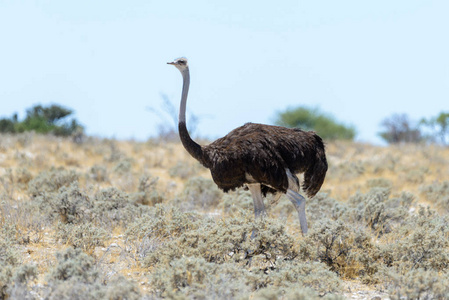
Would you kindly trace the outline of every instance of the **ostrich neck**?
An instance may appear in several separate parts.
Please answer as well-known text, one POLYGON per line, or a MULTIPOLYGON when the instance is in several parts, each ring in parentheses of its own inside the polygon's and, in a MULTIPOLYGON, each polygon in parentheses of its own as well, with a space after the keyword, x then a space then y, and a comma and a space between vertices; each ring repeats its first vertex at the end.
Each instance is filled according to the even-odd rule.
POLYGON ((194 141, 190 136, 187 129, 186 122, 186 105, 189 87, 190 81, 190 77, 188 68, 181 72, 183 77, 183 84, 179 115, 179 121, 178 126, 180 138, 182 143, 184 147, 189 153, 193 157, 199 161, 204 165, 203 152, 201 146, 194 141))
POLYGON ((189 88, 190 82, 190 78, 189 69, 187 68, 181 72, 182 74, 183 80, 183 84, 181 100, 179 115, 179 123, 186 123, 186 105, 189 88))

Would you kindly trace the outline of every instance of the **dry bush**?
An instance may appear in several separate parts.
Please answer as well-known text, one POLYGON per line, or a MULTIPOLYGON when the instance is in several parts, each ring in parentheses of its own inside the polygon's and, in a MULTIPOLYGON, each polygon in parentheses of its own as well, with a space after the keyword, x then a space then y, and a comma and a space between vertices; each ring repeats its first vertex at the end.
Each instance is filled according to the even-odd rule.
POLYGON ((195 209, 209 210, 214 207, 217 207, 221 201, 223 194, 224 193, 220 191, 212 180, 199 177, 195 177, 188 180, 185 184, 183 192, 177 198, 175 204, 182 208, 183 210, 187 211, 195 209))
POLYGON ((420 187, 420 191, 424 194, 426 198, 434 204, 436 208, 440 209, 446 213, 449 213, 449 181, 445 181, 441 182, 435 182, 428 185, 424 185, 420 187))
POLYGON ((7 289, 11 285, 12 281, 12 277, 14 270, 19 264, 20 260, 20 256, 17 250, 17 245, 13 242, 11 240, 0 237, 0 299, 4 299, 8 294, 7 289))
POLYGON ((131 172, 132 168, 132 159, 128 158, 126 158, 121 160, 114 166, 113 171, 118 174, 121 175, 131 172))
POLYGON ((384 281, 384 286, 388 289, 390 298, 393 300, 408 299, 448 299, 449 295, 449 277, 447 272, 442 273, 434 270, 427 270, 419 268, 408 271, 404 274, 396 272, 394 269, 389 268, 383 271, 384 281))
POLYGON ((33 243, 37 243, 42 240, 43 235, 43 231, 48 221, 39 214, 39 208, 35 202, 19 202, 15 199, 8 199, 8 201, 2 201, 0 204, 0 215, 4 224, 11 224, 6 226, 2 229, 5 229, 14 224, 15 235, 15 239, 22 244, 33 243))
POLYGON ((419 268, 427 270, 446 271, 449 266, 449 221, 447 216, 443 217, 439 217, 436 213, 426 209, 420 208, 418 216, 409 216, 399 229, 389 234, 385 239, 396 241, 393 243, 388 243, 381 246, 384 262, 388 267, 393 266, 403 273, 419 268))
POLYGON ((177 177, 185 180, 192 177, 197 175, 199 170, 200 170, 200 165, 197 163, 189 163, 182 161, 178 161, 174 166, 170 168, 168 172, 171 177, 177 177))
MULTIPOLYGON (((315 222, 319 222, 321 220, 329 219, 336 220, 342 217, 346 212, 349 208, 346 203, 341 203, 336 200, 332 198, 326 193, 321 192, 311 199, 307 199, 307 218, 309 225, 311 228, 315 227, 315 222)), ((290 210, 292 208, 290 205, 290 210)))
POLYGON ((102 190, 95 194, 93 201, 93 205, 92 212, 96 221, 97 222, 104 227, 111 228, 118 226, 122 226, 149 212, 149 207, 136 202, 136 199, 128 194, 113 187, 110 187, 102 190))
POLYGON ((234 215, 232 214, 239 213, 241 210, 250 211, 253 209, 253 202, 250 191, 242 189, 236 189, 238 190, 228 192, 223 195, 219 208, 221 208, 225 214, 234 215))
POLYGON ((366 163, 362 161, 353 160, 351 161, 345 161, 341 163, 337 164, 330 164, 328 172, 329 176, 331 176, 335 178, 339 178, 339 181, 351 180, 359 177, 366 173, 366 169, 367 167, 366 163))
POLYGON ((355 207, 354 215, 356 216, 356 220, 360 221, 366 226, 370 228, 378 235, 380 235, 391 232, 394 226, 397 226, 408 216, 410 207, 414 200, 414 196, 409 193, 403 193, 397 198, 390 198, 390 188, 378 187, 374 187, 365 194, 357 193, 349 200, 351 206, 355 207))
POLYGON ((160 297, 175 298, 182 296, 192 299, 201 299, 214 298, 231 299, 240 297, 251 291, 249 280, 251 274, 247 271, 233 264, 217 264, 211 263, 200 257, 183 257, 172 260, 168 265, 159 265, 150 276, 150 282, 156 295, 160 297))
POLYGON ((30 299, 36 299, 35 294, 32 294, 33 290, 35 290, 34 286, 34 281, 37 277, 38 273, 36 265, 24 264, 17 268, 11 278, 11 283, 7 290, 7 297, 5 298, 12 299, 22 299, 26 300, 30 299))
POLYGON ((286 288, 271 287, 258 290, 254 295, 253 299, 258 300, 286 299, 309 300, 316 300, 320 299, 325 300, 342 300, 347 298, 341 295, 333 294, 326 294, 325 296, 321 296, 314 290, 310 288, 304 288, 292 287, 286 288))
POLYGON ((92 220, 92 211, 93 205, 88 196, 81 192, 79 189, 77 180, 70 182, 66 182, 60 189, 53 192, 40 193, 34 197, 33 201, 38 203, 41 213, 45 215, 50 220, 59 220, 64 223, 77 224, 84 222, 88 222, 92 220))
POLYGON ((130 225, 127 234, 129 239, 148 239, 159 242, 157 247, 151 247, 152 251, 147 251, 142 264, 148 267, 156 264, 169 262, 173 259, 185 256, 203 257, 207 262, 221 262, 232 261, 246 264, 252 257, 260 255, 264 258, 265 265, 269 265, 279 259, 291 259, 297 255, 294 245, 294 239, 286 231, 284 225, 275 220, 269 219, 259 220, 255 222, 249 221, 253 218, 247 214, 239 216, 216 220, 189 213, 182 213, 176 210, 159 207, 159 212, 152 217, 143 218, 130 225), (258 233, 253 240, 250 236, 253 231, 258 233))
POLYGON ((64 170, 63 168, 53 168, 49 170, 41 172, 34 178, 29 182, 28 189, 29 194, 34 197, 40 195, 44 193, 54 193, 58 191, 62 187, 67 187, 74 181, 78 180, 78 175, 73 171, 64 170))
POLYGON ((340 220, 335 221, 323 220, 315 224, 315 225, 307 239, 311 240, 314 245, 316 245, 316 254, 314 253, 310 258, 314 259, 314 255, 320 261, 328 265, 330 269, 341 276, 345 276, 350 278, 357 274, 358 270, 357 256, 356 254, 357 246, 355 242, 355 234, 340 220))
POLYGON ((0 219, 1 228, 0 233, 0 299, 4 299, 11 293, 7 290, 10 289, 13 284, 13 276, 18 268, 20 267, 21 261, 21 257, 19 249, 19 240, 17 240, 17 229, 15 225, 9 222, 11 221, 9 220, 0 219))
POLYGON ((73 247, 78 249, 82 249, 88 253, 92 253, 96 246, 104 246, 105 240, 109 239, 111 234, 103 228, 88 223, 80 224, 73 224, 57 223, 56 229, 55 238, 62 243, 73 247))
POLYGON ((89 177, 99 183, 108 181, 108 172, 106 167, 101 165, 95 165, 90 168, 90 172, 89 177))
MULTIPOLYGON (((252 292, 271 289, 280 293, 290 294, 295 289, 309 289, 309 294, 316 298, 339 290, 341 282, 335 274, 327 269, 322 263, 304 263, 296 261, 282 261, 268 272, 261 270, 248 270, 241 266, 231 263, 212 263, 200 257, 181 257, 171 261, 166 265, 159 265, 151 275, 150 279, 156 295, 170 298, 185 294, 190 298, 224 298, 228 299, 245 298, 252 292)), ((256 300, 261 298, 263 293, 257 292, 256 300)))
POLYGON ((340 291, 342 280, 323 263, 315 262, 303 262, 296 260, 291 261, 280 261, 273 270, 267 274, 259 273, 259 277, 261 277, 264 282, 264 286, 269 287, 269 286, 279 288, 279 287, 288 288, 310 288, 317 292, 320 297, 331 293, 340 291))
POLYGON ((164 199, 164 195, 159 192, 156 188, 157 183, 159 178, 158 177, 154 178, 148 175, 142 175, 139 180, 138 191, 131 196, 134 202, 139 203, 145 205, 149 205, 153 206, 157 204, 162 203, 164 199))
POLYGON ((54 267, 47 275, 47 285, 44 291, 44 299, 136 299, 140 299, 140 292, 136 285, 121 276, 105 282, 104 278, 95 266, 94 259, 89 256, 78 249, 69 248, 56 254, 57 263, 54 267))

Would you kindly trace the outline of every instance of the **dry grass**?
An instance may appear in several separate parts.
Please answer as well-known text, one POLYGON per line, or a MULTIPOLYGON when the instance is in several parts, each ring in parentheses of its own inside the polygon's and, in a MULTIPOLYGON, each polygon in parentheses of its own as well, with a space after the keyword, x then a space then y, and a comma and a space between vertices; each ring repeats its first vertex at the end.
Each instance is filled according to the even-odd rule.
POLYGON ((330 168, 322 190, 314 199, 308 199, 307 212, 311 234, 303 238, 300 234, 299 224, 288 200, 283 197, 277 206, 267 205, 270 217, 257 223, 253 221, 252 202, 248 192, 241 190, 225 194, 216 189, 207 171, 191 158, 179 144, 106 140, 90 138, 80 145, 65 139, 29 134, 14 136, 0 135, 0 298, 47 299, 78 299, 89 298, 130 299, 185 298, 302 299, 386 296, 395 299, 445 299, 449 294, 449 284, 449 149, 435 146, 411 145, 380 147, 363 144, 336 142, 326 146, 330 168), (255 239, 249 238, 253 230, 258 233, 255 239))

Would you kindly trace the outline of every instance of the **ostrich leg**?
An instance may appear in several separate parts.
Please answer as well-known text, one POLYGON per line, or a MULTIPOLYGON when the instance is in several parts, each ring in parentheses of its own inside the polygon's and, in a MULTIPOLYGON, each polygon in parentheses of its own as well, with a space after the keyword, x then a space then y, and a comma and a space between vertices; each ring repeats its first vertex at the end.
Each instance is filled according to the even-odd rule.
POLYGON ((305 205, 306 201, 304 197, 297 192, 291 189, 288 189, 286 194, 287 196, 294 206, 298 213, 300 225, 302 232, 303 236, 307 234, 308 229, 305 211, 305 205))
POLYGON ((261 191, 261 187, 258 183, 256 184, 247 184, 248 187, 252 195, 253 200, 254 204, 255 217, 257 218, 266 216, 266 213, 262 195, 261 191))
MULTIPOLYGON (((260 184, 256 183, 257 184, 247 184, 248 187, 252 195, 254 205, 255 219, 259 218, 267 216, 266 215, 266 213, 262 195, 261 191, 261 187, 260 184)), ((254 229, 251 236, 252 240, 257 234, 257 233, 254 229)))
POLYGON ((288 179, 289 187, 286 194, 290 201, 291 201, 298 213, 301 230, 303 235, 306 235, 308 230, 305 209, 306 200, 303 196, 299 194, 300 187, 299 184, 299 180, 296 175, 292 174, 290 170, 287 167, 286 174, 288 179))

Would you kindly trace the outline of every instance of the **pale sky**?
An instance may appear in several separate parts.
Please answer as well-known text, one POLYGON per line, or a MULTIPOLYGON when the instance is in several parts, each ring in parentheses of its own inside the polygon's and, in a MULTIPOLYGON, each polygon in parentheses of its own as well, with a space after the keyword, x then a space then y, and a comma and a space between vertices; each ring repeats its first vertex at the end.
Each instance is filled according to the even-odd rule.
POLYGON ((337 120, 357 127, 357 140, 378 143, 381 120, 393 113, 405 113, 415 120, 449 110, 449 1, 382 0, 378 1, 240 1, 26 1, 0 0, 0 117, 10 117, 15 111, 23 118, 25 109, 35 104, 59 104, 76 110, 76 117, 86 128, 88 134, 123 139, 133 138, 143 140, 157 134, 157 125, 165 120, 149 111, 147 107, 161 108, 162 94, 166 94, 178 108, 182 83, 179 71, 165 63, 181 56, 189 58, 191 81, 187 111, 201 118, 197 130, 198 135, 216 138, 247 122, 272 123, 276 112, 300 105, 316 107, 335 116, 337 120))

